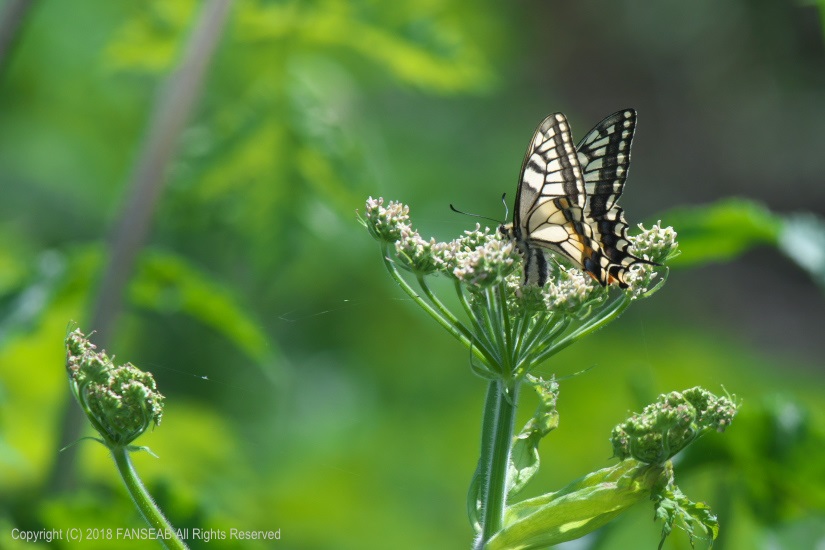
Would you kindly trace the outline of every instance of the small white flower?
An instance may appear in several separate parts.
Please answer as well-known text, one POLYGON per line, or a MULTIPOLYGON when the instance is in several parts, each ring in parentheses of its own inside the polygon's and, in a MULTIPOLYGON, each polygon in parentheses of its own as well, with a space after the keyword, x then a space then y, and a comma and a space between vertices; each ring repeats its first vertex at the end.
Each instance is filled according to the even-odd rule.
POLYGON ((550 279, 544 288, 545 301, 549 310, 561 310, 565 312, 576 312, 585 310, 594 299, 600 300, 607 291, 591 277, 578 269, 559 266, 557 277, 550 279))
POLYGON ((395 243, 395 249, 401 266, 415 273, 423 275, 442 269, 443 261, 436 252, 439 248, 438 244, 433 237, 428 241, 422 238, 417 230, 406 224, 399 224, 400 236, 395 243))
POLYGON ((629 237, 631 244, 629 251, 634 255, 657 263, 660 263, 667 259, 672 253, 676 251, 678 244, 676 240, 677 234, 673 228, 669 226, 663 227, 660 220, 649 229, 645 229, 642 224, 637 224, 641 232, 639 235, 629 237))
POLYGON ((386 207, 383 206, 384 199, 380 197, 376 199, 369 197, 366 202, 365 217, 365 224, 370 232, 376 239, 384 241, 391 242, 398 240, 401 236, 401 231, 403 225, 409 227, 409 207, 397 201, 390 201, 386 207))

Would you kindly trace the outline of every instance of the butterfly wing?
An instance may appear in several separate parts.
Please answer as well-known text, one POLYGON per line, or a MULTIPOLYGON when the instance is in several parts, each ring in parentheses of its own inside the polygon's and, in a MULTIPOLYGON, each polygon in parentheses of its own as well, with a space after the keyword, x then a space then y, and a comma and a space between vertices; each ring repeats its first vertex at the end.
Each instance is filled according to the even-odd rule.
POLYGON ((582 171, 586 196, 583 215, 589 226, 594 240, 598 243, 601 253, 592 273, 603 285, 618 281, 621 287, 626 287, 625 276, 629 267, 638 262, 651 263, 628 253, 630 244, 627 238, 627 225, 623 209, 616 204, 622 193, 629 169, 631 144, 636 125, 636 112, 632 109, 626 109, 612 114, 595 126, 582 140, 577 147, 577 155, 582 171))
POLYGON ((547 278, 547 265, 543 253, 535 247, 551 249, 565 256, 578 266, 589 271, 598 249, 592 238, 592 227, 585 221, 586 191, 578 156, 573 144, 569 125, 565 116, 559 112, 547 117, 538 127, 530 143, 522 166, 520 183, 517 194, 513 230, 515 240, 525 258, 525 284, 543 284, 547 278))

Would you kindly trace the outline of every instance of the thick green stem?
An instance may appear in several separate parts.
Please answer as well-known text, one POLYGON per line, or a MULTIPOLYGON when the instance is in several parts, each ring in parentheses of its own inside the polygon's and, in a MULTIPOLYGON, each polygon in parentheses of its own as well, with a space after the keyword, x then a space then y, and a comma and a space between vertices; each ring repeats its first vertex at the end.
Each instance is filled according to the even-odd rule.
POLYGON ((164 535, 157 539, 162 542, 166 548, 177 550, 185 550, 189 547, 178 538, 174 528, 165 517, 146 489, 134 468, 127 448, 122 446, 110 448, 117 467, 132 498, 141 514, 150 526, 164 535))
POLYGON ((479 504, 483 499, 483 493, 486 482, 489 477, 489 468, 491 464, 491 454, 493 446, 494 423, 496 418, 498 389, 498 381, 489 381, 482 421, 480 456, 478 466, 473 478, 468 496, 468 512, 471 523, 478 533, 480 533, 483 519, 483 508, 479 504))
POLYGON ((482 433, 482 442, 491 445, 487 453, 482 452, 482 457, 487 457, 487 463, 484 467, 484 483, 481 495, 483 515, 481 533, 476 545, 477 550, 483 548, 485 543, 502 528, 507 495, 507 480, 517 404, 519 383, 499 381, 494 383, 495 391, 488 392, 487 414, 492 413, 492 421, 485 424, 484 428, 492 433, 482 433))

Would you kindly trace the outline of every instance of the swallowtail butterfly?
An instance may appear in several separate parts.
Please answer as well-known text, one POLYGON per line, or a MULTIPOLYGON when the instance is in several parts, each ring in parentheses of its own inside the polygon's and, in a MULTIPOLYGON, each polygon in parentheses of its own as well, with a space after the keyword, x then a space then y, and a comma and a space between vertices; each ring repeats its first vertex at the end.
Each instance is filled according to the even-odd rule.
POLYGON ((616 283, 623 288, 628 287, 625 278, 629 267, 637 263, 652 263, 628 253, 627 226, 623 210, 617 203, 622 193, 630 162, 630 147, 636 124, 636 111, 626 108, 609 116, 594 127, 577 146, 573 145, 570 128, 565 115, 558 113, 548 116, 538 127, 529 145, 524 159, 515 203, 513 223, 502 225, 499 229, 502 234, 514 240, 524 259, 524 284, 544 285, 548 277, 548 264, 542 249, 549 249, 561 254, 589 274, 602 285, 616 283))

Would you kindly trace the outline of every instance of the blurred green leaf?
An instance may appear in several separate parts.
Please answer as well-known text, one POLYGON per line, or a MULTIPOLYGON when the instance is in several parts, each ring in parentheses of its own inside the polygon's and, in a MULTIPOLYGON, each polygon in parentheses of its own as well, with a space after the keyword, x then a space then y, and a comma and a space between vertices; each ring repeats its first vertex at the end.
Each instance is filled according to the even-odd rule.
POLYGON ((813 214, 803 213, 786 216, 778 241, 779 249, 799 266, 810 274, 816 283, 825 290, 825 220, 813 214))
POLYGON ((182 257, 156 249, 144 251, 136 275, 129 288, 131 301, 136 305, 164 313, 183 313, 199 321, 222 335, 244 352, 259 365, 270 380, 277 383, 282 379, 282 373, 278 369, 284 367, 284 361, 277 348, 229 289, 211 278, 182 257))
POLYGON ((750 249, 763 244, 775 245, 778 241, 782 226, 782 219, 757 202, 740 198, 729 198, 705 206, 681 208, 663 213, 660 217, 676 230, 681 254, 668 263, 675 267, 685 267, 717 261, 731 260, 750 249))

